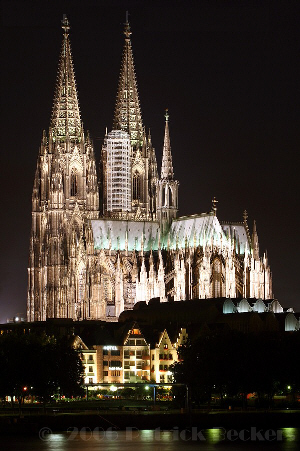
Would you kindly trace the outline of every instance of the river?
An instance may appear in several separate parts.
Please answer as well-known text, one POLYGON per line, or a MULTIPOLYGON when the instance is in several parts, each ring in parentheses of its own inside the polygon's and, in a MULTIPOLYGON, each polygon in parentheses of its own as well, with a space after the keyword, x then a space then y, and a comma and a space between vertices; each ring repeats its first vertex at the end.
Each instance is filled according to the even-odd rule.
POLYGON ((138 430, 129 428, 125 431, 103 430, 96 428, 92 431, 88 428, 76 429, 60 433, 52 433, 48 428, 42 428, 37 436, 2 436, 0 440, 0 449, 7 451, 94 451, 98 450, 113 451, 161 451, 194 450, 213 451, 222 450, 251 451, 267 447, 273 451, 297 451, 300 447, 300 428, 285 428, 274 430, 262 430, 254 428, 238 430, 217 428, 202 430, 195 428, 180 431, 176 428, 170 431, 152 430, 138 430))

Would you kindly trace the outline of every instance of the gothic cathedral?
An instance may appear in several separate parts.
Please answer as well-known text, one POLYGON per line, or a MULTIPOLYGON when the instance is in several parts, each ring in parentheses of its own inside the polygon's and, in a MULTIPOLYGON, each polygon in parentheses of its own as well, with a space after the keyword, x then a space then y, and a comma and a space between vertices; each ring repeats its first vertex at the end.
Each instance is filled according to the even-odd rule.
POLYGON ((124 31, 125 40, 112 130, 106 134, 102 148, 99 181, 92 141, 84 130, 80 115, 69 36, 69 23, 65 15, 62 22, 63 39, 52 115, 48 134, 44 131, 38 158, 32 197, 32 224, 28 273, 27 321, 43 321, 49 318, 96 319, 116 321, 123 310, 132 309, 137 302, 148 302, 152 297, 167 302, 219 297, 272 299, 271 274, 266 255, 260 257, 257 231, 254 223, 252 236, 248 228, 246 211, 240 223, 220 223, 216 215, 216 200, 212 201, 212 212, 177 218, 179 183, 174 177, 170 139, 168 110, 165 114, 165 129, 161 171, 159 177, 154 146, 143 124, 133 60, 130 25, 127 20, 124 31))

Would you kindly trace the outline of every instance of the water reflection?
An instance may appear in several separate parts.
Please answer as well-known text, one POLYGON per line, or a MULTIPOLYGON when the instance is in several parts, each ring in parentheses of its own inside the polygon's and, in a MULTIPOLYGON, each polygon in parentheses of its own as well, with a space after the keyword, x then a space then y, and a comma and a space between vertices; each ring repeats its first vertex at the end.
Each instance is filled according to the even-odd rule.
POLYGON ((135 428, 129 428, 125 431, 108 430, 84 428, 80 429, 73 428, 67 432, 61 433, 40 433, 41 438, 25 437, 5 437, 1 439, 1 444, 6 451, 77 451, 81 450, 88 451, 104 450, 109 451, 138 451, 142 449, 146 451, 171 451, 192 450, 215 451, 219 449, 225 450, 250 451, 267 446, 273 451, 295 451, 299 449, 300 429, 292 428, 278 429, 276 436, 261 433, 257 430, 255 435, 250 436, 251 430, 244 433, 232 430, 228 431, 223 428, 217 428, 202 430, 195 428, 188 428, 184 431, 174 428, 168 431, 154 430, 144 430, 140 431, 135 428), (265 438, 271 436, 271 441, 265 438))
POLYGON ((283 439, 289 442, 298 441, 299 441, 299 429, 293 428, 283 428, 282 431, 283 435, 283 439))

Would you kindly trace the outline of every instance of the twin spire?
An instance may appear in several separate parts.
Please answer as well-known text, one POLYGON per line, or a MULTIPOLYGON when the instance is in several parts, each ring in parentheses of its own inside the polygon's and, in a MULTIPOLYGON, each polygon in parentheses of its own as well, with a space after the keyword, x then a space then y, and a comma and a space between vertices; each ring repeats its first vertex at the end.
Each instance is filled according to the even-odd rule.
MULTIPOLYGON (((65 14, 62 21, 62 28, 64 31, 58 71, 55 95, 51 120, 51 126, 54 139, 64 142, 67 138, 76 142, 80 141, 82 134, 82 127, 74 69, 69 36, 70 24, 65 14)), ((144 130, 139 99, 130 36, 132 35, 127 17, 124 29, 125 40, 116 102, 113 129, 125 131, 130 134, 131 139, 131 143, 134 149, 142 147, 144 136, 144 130)), ((173 170, 168 121, 169 117, 168 110, 166 110, 165 117, 165 130, 162 163, 161 174, 161 178, 173 180, 173 170)))
POLYGON ((134 149, 138 147, 142 147, 143 143, 144 130, 143 126, 140 106, 136 79, 133 58, 130 36, 131 36, 130 26, 127 17, 124 29, 125 40, 122 59, 115 110, 113 125, 113 129, 125 131, 130 134, 131 139, 131 143, 134 149))
POLYGON ((82 127, 75 78, 72 55, 69 38, 69 34, 70 24, 65 14, 62 21, 62 28, 64 31, 63 40, 59 63, 55 95, 51 121, 51 129, 52 127, 53 138, 63 142, 68 138, 72 141, 80 141, 82 131, 82 127))

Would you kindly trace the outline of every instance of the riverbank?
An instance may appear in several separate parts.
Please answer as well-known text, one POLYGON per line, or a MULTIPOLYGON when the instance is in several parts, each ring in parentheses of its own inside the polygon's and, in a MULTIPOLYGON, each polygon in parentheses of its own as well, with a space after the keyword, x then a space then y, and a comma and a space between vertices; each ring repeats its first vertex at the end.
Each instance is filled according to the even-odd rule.
POLYGON ((194 427, 198 429, 219 428, 240 430, 253 427, 265 430, 269 429, 276 430, 282 428, 297 428, 300 424, 300 411, 261 411, 249 412, 245 411, 235 412, 226 411, 205 413, 201 412, 182 413, 154 412, 102 412, 60 413, 49 415, 2 415, 0 418, 0 434, 39 434, 40 431, 48 428, 52 432, 59 432, 77 430, 81 430, 85 428, 92 430, 98 428, 105 431, 110 430, 125 430, 129 428, 133 428, 141 430, 153 430, 159 428, 162 430, 172 430, 175 428, 181 430, 194 427))

